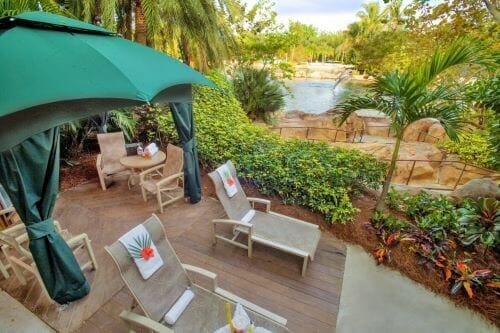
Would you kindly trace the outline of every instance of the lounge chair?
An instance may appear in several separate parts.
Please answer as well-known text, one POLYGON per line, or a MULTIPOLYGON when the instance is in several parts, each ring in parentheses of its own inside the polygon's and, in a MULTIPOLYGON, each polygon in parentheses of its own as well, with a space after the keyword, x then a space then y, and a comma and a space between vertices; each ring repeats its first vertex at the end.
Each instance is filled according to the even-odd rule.
POLYGON ((171 144, 168 144, 167 149, 167 156, 164 164, 151 168, 140 173, 140 183, 144 201, 147 201, 147 196, 148 192, 156 195, 158 203, 161 213, 163 213, 163 207, 180 199, 184 198, 183 181, 183 150, 180 148, 171 144))
POLYGON ((105 248, 116 264, 123 280, 143 314, 141 315, 131 311, 124 311, 119 315, 127 324, 132 332, 139 327, 159 332, 184 332, 211 333, 226 324, 225 305, 227 301, 233 303, 237 302, 243 305, 251 318, 257 326, 263 327, 275 333, 288 332, 285 319, 253 304, 217 286, 217 275, 204 269, 189 265, 182 265, 168 240, 162 224, 155 214, 143 223, 165 264, 145 281, 141 275, 136 265, 125 247, 118 241, 105 248), (196 295, 173 325, 166 324, 163 320, 164 316, 167 312, 188 287, 196 295), (192 282, 186 271, 211 281, 210 291, 192 282))
POLYGON ((112 180, 112 176, 116 174, 128 171, 127 168, 120 163, 120 159, 125 156, 127 156, 126 147, 124 137, 122 132, 118 132, 114 133, 97 134, 97 137, 101 153, 97 155, 96 167, 101 186, 104 191, 112 180))
POLYGON ((236 184, 237 192, 233 197, 228 197, 221 178, 216 170, 209 175, 214 184, 217 196, 223 207, 229 219, 213 219, 214 245, 218 239, 248 250, 248 257, 252 257, 252 242, 259 243, 303 258, 302 271, 304 277, 309 259, 313 262, 315 252, 320 239, 321 233, 318 226, 307 222, 276 213, 270 210, 271 204, 269 200, 247 197, 244 192, 238 179, 235 168, 231 161, 227 161, 227 165, 236 184), (233 238, 228 238, 217 234, 216 225, 233 225, 233 238), (255 203, 265 204, 265 212, 257 211, 249 223, 242 222, 242 218, 255 207, 255 203), (240 234, 248 234, 246 245, 236 240, 240 234))
MULTIPOLYGON (((0 247, 8 262, 7 268, 11 268, 15 275, 22 285, 26 285, 27 282, 23 272, 27 272, 34 276, 41 286, 45 294, 49 300, 51 299, 42 280, 32 256, 29 250, 28 245, 29 241, 25 226, 24 224, 18 224, 7 229, 0 231, 0 247)), ((91 242, 86 233, 80 234, 76 236, 72 236, 65 230, 61 229, 59 222, 54 221, 54 225, 57 232, 60 233, 74 253, 76 254, 77 251, 85 249, 89 258, 90 259, 79 267, 83 270, 88 269, 92 269, 96 270, 98 268, 96 259, 91 246, 91 242)))

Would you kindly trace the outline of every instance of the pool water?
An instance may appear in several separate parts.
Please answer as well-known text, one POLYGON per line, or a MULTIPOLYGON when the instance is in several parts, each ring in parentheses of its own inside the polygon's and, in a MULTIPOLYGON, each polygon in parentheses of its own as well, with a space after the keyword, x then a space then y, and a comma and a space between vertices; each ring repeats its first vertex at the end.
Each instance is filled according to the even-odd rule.
POLYGON ((307 113, 317 114, 325 112, 335 107, 336 104, 352 92, 362 89, 363 85, 350 82, 341 83, 332 91, 335 84, 335 80, 305 79, 298 79, 296 80, 287 80, 285 83, 289 90, 289 94, 285 98, 285 104, 284 111, 301 111, 307 113))

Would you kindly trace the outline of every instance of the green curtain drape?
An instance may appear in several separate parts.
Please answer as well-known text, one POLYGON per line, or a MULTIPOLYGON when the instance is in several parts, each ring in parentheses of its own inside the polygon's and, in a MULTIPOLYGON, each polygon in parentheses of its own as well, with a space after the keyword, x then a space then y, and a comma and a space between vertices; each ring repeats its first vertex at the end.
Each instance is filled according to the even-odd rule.
POLYGON ((71 250, 54 228, 52 214, 59 187, 59 128, 57 127, 33 136, 10 149, 0 153, 0 181, 7 191, 18 213, 25 224, 30 241, 29 246, 35 262, 49 294, 56 302, 63 304, 81 298, 89 293, 90 288, 71 250))
POLYGON ((169 103, 170 107, 179 137, 183 146, 184 156, 184 188, 185 196, 189 197, 192 203, 198 203, 201 199, 201 187, 200 174, 196 144, 193 111, 192 103, 169 103))

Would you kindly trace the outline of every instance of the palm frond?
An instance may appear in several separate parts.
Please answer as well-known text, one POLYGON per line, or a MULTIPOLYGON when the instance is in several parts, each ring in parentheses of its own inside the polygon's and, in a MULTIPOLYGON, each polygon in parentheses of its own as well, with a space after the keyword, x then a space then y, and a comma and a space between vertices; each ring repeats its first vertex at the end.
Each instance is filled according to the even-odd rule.
POLYGON ((482 66, 491 69, 497 64, 498 60, 496 56, 488 52, 486 46, 478 40, 466 38, 460 38, 444 50, 436 50, 430 60, 426 61, 422 65, 418 67, 414 73, 418 81, 421 86, 426 86, 434 81, 441 73, 454 66, 466 64, 473 64, 482 66))

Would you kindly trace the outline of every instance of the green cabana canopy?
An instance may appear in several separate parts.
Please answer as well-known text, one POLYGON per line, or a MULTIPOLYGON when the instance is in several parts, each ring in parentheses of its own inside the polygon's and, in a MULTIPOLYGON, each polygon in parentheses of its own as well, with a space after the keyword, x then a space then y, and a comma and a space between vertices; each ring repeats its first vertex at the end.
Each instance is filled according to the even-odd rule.
POLYGON ((40 12, 27 12, 17 16, 0 18, 0 181, 9 193, 16 209, 26 225, 30 241, 30 249, 50 296, 60 303, 65 303, 82 297, 89 292, 89 287, 70 250, 54 230, 51 215, 58 189, 59 177, 59 132, 57 127, 69 121, 84 118, 113 109, 150 103, 169 103, 185 152, 185 192, 192 202, 200 201, 201 196, 197 155, 194 133, 191 84, 215 85, 202 75, 184 64, 152 49, 126 40, 103 28, 61 16, 40 12))

